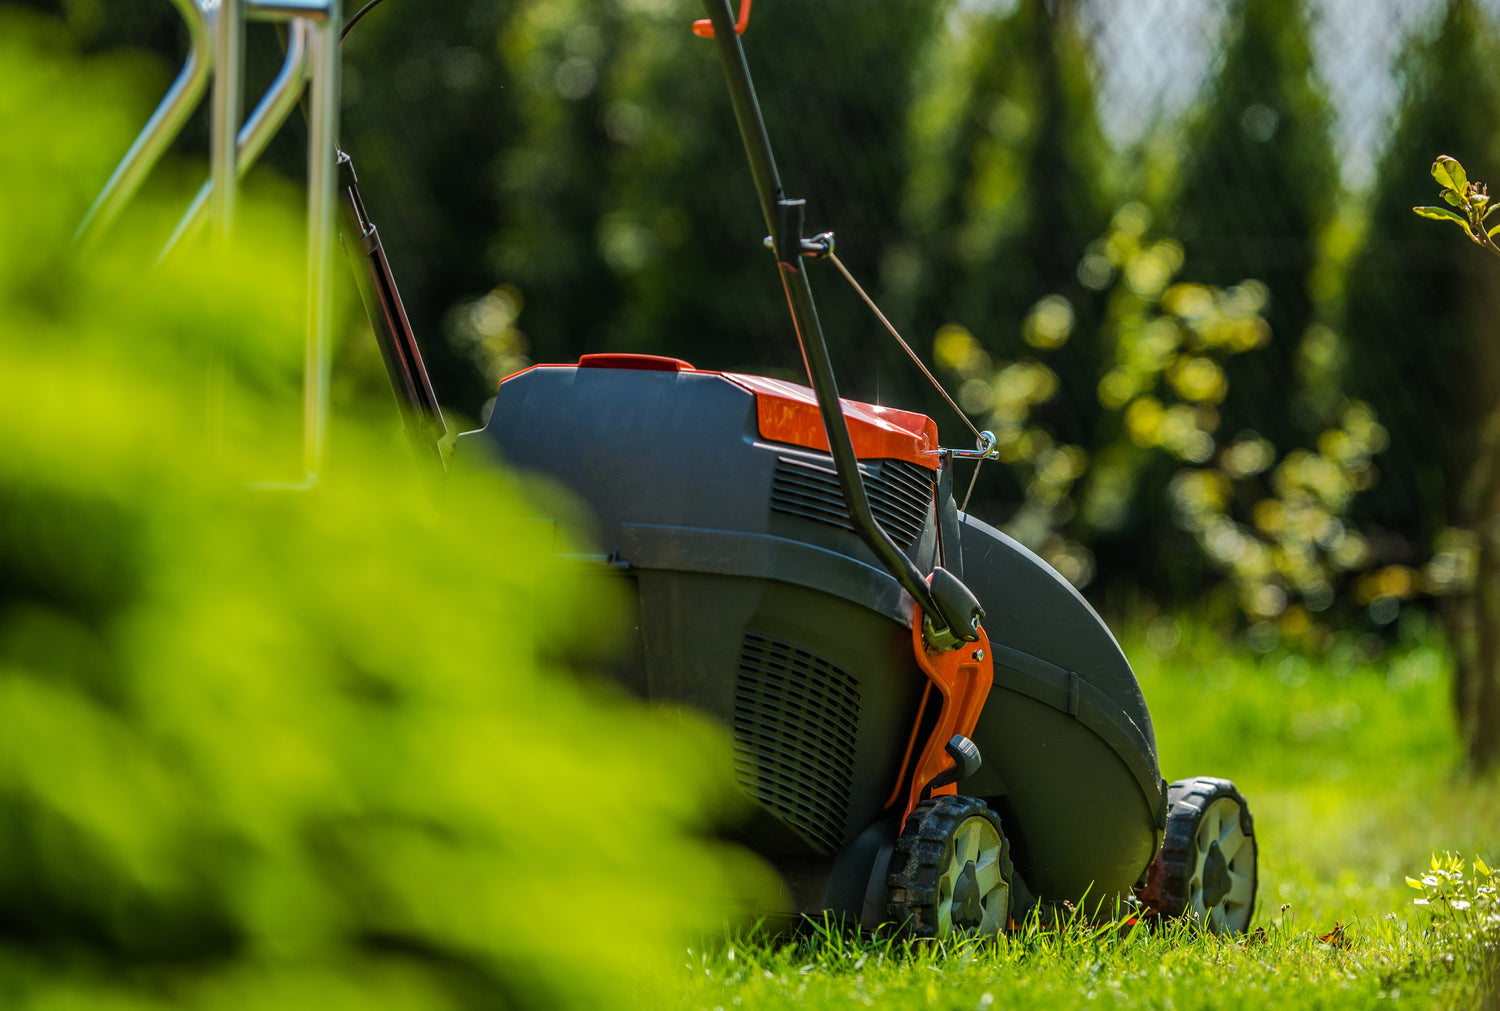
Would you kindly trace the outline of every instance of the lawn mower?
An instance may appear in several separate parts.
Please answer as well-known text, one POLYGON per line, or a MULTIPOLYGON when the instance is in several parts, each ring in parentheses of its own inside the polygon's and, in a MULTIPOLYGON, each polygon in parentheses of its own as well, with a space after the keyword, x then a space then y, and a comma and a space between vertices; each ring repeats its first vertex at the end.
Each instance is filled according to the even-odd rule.
MULTIPOLYGON (((638 697, 706 712, 731 735, 735 776, 752 812, 738 835, 782 875, 781 911, 833 918, 871 930, 893 923, 919 937, 1001 933, 1033 911, 1073 904, 1095 912, 1134 902, 1148 915, 1193 918, 1215 932, 1244 932, 1255 908, 1257 846, 1249 808, 1232 782, 1207 776, 1167 783, 1160 776, 1152 721, 1131 668, 1110 630, 1075 588, 1035 554, 955 503, 955 469, 995 456, 994 437, 979 432, 975 450, 942 448, 934 420, 917 413, 840 399, 808 275, 827 262, 859 288, 837 258, 833 233, 805 235, 803 201, 785 197, 742 47, 751 1, 734 17, 726 0, 705 0, 708 17, 692 27, 715 44, 754 180, 767 237, 794 324, 809 384, 703 369, 670 357, 599 352, 567 364, 537 365, 502 380, 486 426, 456 439, 455 455, 489 455, 571 489, 595 519, 593 565, 630 586, 637 633, 615 676, 638 697)), ((444 421, 348 157, 335 152, 340 12, 338 0, 172 0, 190 23, 194 49, 184 70, 79 230, 87 242, 119 211, 213 77, 212 173, 172 242, 210 221, 228 231, 237 179, 289 112, 309 78, 308 337, 303 484, 315 481, 322 459, 328 383, 329 259, 340 231, 413 445, 436 460, 444 421), (250 118, 239 126, 240 52, 246 16, 288 23, 286 65, 250 118)))

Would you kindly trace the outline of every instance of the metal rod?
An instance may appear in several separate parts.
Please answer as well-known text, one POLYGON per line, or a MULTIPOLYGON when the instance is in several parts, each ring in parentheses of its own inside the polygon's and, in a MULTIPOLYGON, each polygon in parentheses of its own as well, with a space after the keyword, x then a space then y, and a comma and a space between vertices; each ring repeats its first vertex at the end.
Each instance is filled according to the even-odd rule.
POLYGON ((309 480, 314 480, 322 469, 327 439, 331 361, 332 278, 337 208, 337 174, 334 162, 340 94, 340 0, 325 0, 326 19, 313 29, 308 148, 308 196, 307 331, 304 362, 304 464, 309 480))
POLYGON ((243 103, 243 45, 244 41, 243 0, 218 0, 214 26, 216 67, 212 100, 210 163, 213 188, 211 211, 217 236, 221 241, 226 239, 232 227, 237 187, 237 139, 243 103))
MULTIPOLYGON (((274 135, 295 107, 307 80, 308 44, 311 26, 301 18, 292 21, 288 32, 287 53, 281 69, 264 96, 237 135, 236 175, 241 179, 257 161, 274 135)), ((180 243, 191 238, 199 232, 207 219, 208 203, 215 184, 211 177, 201 186, 164 247, 157 262, 164 258, 180 243)))
POLYGON ((291 19, 302 19, 317 23, 323 23, 331 19, 330 9, 327 0, 246 0, 245 14, 248 18, 261 21, 279 21, 291 19))
POLYGON ((782 283, 818 403, 827 439, 852 525, 883 566, 919 604, 925 616, 940 628, 945 622, 924 576, 878 523, 871 510, 841 406, 830 358, 816 311, 811 289, 801 261, 802 202, 784 200, 772 150, 727 0, 704 0, 758 195, 779 264, 782 283))
POLYGON ((402 415, 403 424, 413 449, 423 455, 432 455, 445 467, 439 443, 446 434, 446 426, 376 227, 370 219, 359 192, 353 164, 347 153, 338 155, 340 202, 340 221, 343 244, 402 415))
POLYGON ((207 17, 197 0, 172 0, 188 25, 190 49, 182 70, 95 200, 75 233, 74 241, 86 245, 94 243, 114 221, 124 206, 128 204, 178 133, 204 93, 213 64, 213 49, 207 17))

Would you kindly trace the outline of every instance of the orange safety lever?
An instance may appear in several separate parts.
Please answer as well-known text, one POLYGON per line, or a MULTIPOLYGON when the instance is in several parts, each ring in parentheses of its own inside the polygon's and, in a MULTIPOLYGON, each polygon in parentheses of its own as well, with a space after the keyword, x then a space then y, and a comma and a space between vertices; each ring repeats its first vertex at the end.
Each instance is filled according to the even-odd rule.
MULTIPOLYGON (((742 35, 748 26, 752 0, 741 0, 741 5, 735 27, 736 35, 742 35)), ((696 35, 707 38, 712 38, 715 34, 712 22, 707 19, 698 19, 693 24, 693 30, 696 35)))
MULTIPOLYGON (((948 652, 935 654, 929 651, 922 630, 923 625, 920 607, 914 607, 913 648, 919 666, 942 696, 937 720, 913 772, 903 820, 909 816, 928 786, 942 773, 957 766, 945 747, 955 734, 971 738, 993 683, 993 663, 989 639, 982 627, 977 629, 978 639, 948 652)), ((956 782, 932 789, 932 795, 957 794, 956 782)), ((914 737, 923 720, 919 711, 914 737)), ((899 795, 900 782, 892 799, 892 804, 899 795)), ((924 710, 931 688, 923 698, 924 710)))

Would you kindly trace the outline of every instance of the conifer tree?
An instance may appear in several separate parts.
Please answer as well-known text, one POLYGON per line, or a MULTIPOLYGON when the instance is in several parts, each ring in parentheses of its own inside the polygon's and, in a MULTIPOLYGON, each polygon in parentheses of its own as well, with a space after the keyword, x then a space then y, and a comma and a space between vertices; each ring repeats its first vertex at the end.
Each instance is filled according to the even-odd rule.
POLYGON ((1500 758, 1500 712, 1492 713, 1486 726, 1476 721, 1476 700, 1483 685, 1492 700, 1500 693, 1499 613, 1467 596, 1494 597, 1494 549, 1483 526, 1496 509, 1492 497, 1475 495, 1487 457, 1479 445, 1484 422, 1497 401, 1494 320, 1500 308, 1500 268, 1437 225, 1412 215, 1411 205, 1438 203, 1429 167, 1437 154, 1457 155, 1475 179, 1500 179, 1500 136, 1488 111, 1500 108, 1500 79, 1494 70, 1500 49, 1494 28, 1471 0, 1449 0, 1430 32, 1413 39, 1401 59, 1404 101, 1390 145, 1382 158, 1371 205, 1368 243, 1352 265, 1348 286, 1348 389, 1377 408, 1391 435, 1381 463, 1383 476, 1358 519, 1385 532, 1373 542, 1382 562, 1421 563, 1434 548, 1442 558, 1456 542, 1472 544, 1480 577, 1470 589, 1443 564, 1428 567, 1427 591, 1458 595, 1445 606, 1458 672, 1454 701, 1477 762, 1500 758))
POLYGON ((1302 0, 1238 0, 1228 16, 1223 60, 1204 101, 1187 128, 1179 192, 1167 216, 1169 229, 1179 235, 1185 250, 1184 280, 1228 286, 1253 277, 1269 288, 1267 318, 1273 337, 1265 351, 1228 364, 1229 395, 1222 407, 1225 432, 1253 429, 1270 438, 1282 452, 1301 443, 1324 419, 1296 416, 1297 401, 1288 396, 1297 347, 1321 311, 1309 290, 1309 276, 1317 260, 1320 230, 1328 223, 1339 189, 1339 176, 1329 136, 1330 111, 1314 67, 1307 10, 1302 0))
MULTIPOLYGON (((1114 194, 1110 151, 1098 121, 1089 48, 1074 3, 1021 0, 1011 10, 967 9, 949 22, 925 60, 921 98, 913 110, 908 136, 913 152, 904 210, 909 244, 895 249, 888 265, 894 306, 922 334, 953 322, 971 331, 987 353, 1007 358, 1028 352, 1021 333, 1027 313, 1046 296, 1065 297, 1073 339, 1056 361, 1063 391, 1051 406, 1061 436, 1088 443, 1096 411, 1093 390, 1101 372, 1093 336, 1098 315, 1097 296, 1078 282, 1076 268, 1088 244, 1105 230, 1114 194)), ((1014 503, 1015 488, 989 488, 1006 495, 1014 503)))

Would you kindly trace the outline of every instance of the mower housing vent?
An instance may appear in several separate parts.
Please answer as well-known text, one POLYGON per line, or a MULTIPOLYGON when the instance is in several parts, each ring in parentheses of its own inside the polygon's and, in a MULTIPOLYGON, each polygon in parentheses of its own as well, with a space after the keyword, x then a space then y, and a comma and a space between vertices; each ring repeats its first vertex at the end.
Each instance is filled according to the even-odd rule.
POLYGON ((859 724, 860 699, 857 681, 844 670, 798 646, 755 632, 745 633, 735 695, 734 742, 736 776, 741 788, 827 854, 837 850, 843 839, 854 775, 855 738, 859 724))
MULTIPOLYGON (((888 459, 859 464, 873 514, 902 550, 911 550, 921 533, 933 505, 933 484, 930 472, 907 461, 888 459)), ((849 531, 854 530, 836 472, 828 458, 813 459, 783 454, 778 458, 772 483, 771 508, 775 511, 828 524, 849 531)))

